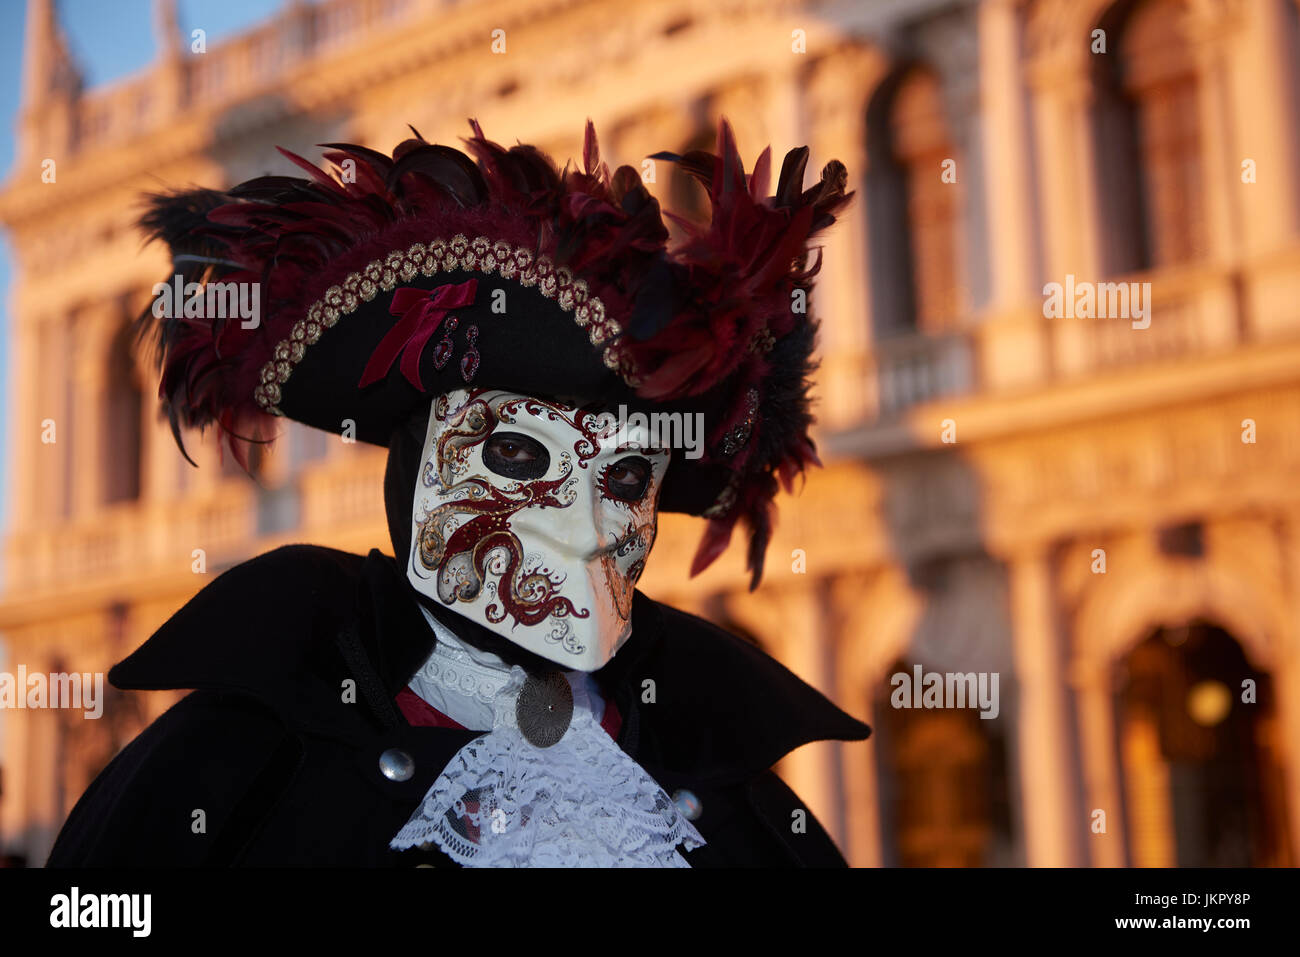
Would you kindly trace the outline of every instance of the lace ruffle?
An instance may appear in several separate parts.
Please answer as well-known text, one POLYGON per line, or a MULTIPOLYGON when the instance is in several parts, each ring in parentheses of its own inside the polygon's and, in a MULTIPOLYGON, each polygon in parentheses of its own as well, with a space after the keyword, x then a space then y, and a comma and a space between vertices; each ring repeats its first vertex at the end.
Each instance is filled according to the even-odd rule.
POLYGON ((389 844, 397 850, 433 843, 466 867, 689 867, 677 845, 692 849, 706 842, 657 783, 611 740, 597 722, 583 673, 566 674, 575 696, 572 722, 559 743, 544 749, 533 746, 519 733, 513 708, 526 674, 516 666, 511 669, 509 682, 493 702, 493 731, 463 747, 444 769, 413 816, 389 844))

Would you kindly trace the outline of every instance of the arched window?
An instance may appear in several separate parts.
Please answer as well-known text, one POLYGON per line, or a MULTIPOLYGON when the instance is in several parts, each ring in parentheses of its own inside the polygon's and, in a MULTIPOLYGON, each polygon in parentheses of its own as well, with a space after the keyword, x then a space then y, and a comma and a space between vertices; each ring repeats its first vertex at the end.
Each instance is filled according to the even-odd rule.
POLYGON ((915 66, 900 72, 877 93, 867 115, 868 165, 867 185, 871 239, 873 304, 881 333, 912 331, 939 333, 955 328, 960 308, 958 259, 960 220, 959 185, 945 174, 945 163, 956 159, 937 76, 925 67, 915 66))
POLYGON ((1159 628, 1138 645, 1114 669, 1116 727, 1123 787, 1125 830, 1131 863, 1137 866, 1291 866, 1283 739, 1272 676, 1253 669, 1233 635, 1210 622, 1196 622, 1185 626, 1159 628), (1253 689, 1254 698, 1243 700, 1246 688, 1253 689))
POLYGON ((102 412, 103 420, 101 459, 103 466, 102 500, 106 504, 139 499, 141 472, 141 426, 143 391, 139 372, 135 360, 131 323, 122 324, 111 343, 107 359, 102 412))
POLYGON ((1101 212, 1101 250, 1103 270, 1112 275, 1194 261, 1204 255, 1206 248, 1200 118, 1196 64, 1185 31, 1185 4, 1180 0, 1128 0, 1113 7, 1100 25, 1114 41, 1110 54, 1095 56, 1094 133, 1098 198, 1101 212))
POLYGON ((1010 862, 1011 822, 1006 744, 995 721, 982 720, 978 711, 970 708, 926 709, 892 707, 891 698, 900 692, 893 675, 914 676, 913 665, 897 660, 876 695, 875 710, 881 820, 888 866, 943 867, 1005 866, 1010 862))

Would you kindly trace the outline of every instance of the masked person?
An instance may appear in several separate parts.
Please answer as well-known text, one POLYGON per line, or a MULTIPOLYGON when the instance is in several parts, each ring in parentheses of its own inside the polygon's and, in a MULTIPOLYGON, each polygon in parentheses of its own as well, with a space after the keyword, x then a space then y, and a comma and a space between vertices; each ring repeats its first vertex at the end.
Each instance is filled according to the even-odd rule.
POLYGON ((767 151, 747 176, 724 120, 715 153, 661 154, 701 180, 713 207, 709 224, 682 223, 688 237, 670 250, 660 208, 631 166, 608 171, 589 122, 581 169, 562 170, 531 145, 502 149, 471 123, 470 155, 414 137, 387 156, 359 146, 329 146, 330 173, 287 153, 311 178, 260 177, 225 191, 192 190, 155 197, 143 225, 170 246, 175 271, 196 295, 184 308, 145 314, 160 343, 161 397, 175 429, 217 424, 238 457, 280 416, 389 448, 384 498, 395 558, 302 545, 283 547, 227 570, 108 675, 119 689, 195 689, 142 733, 92 783, 59 835, 49 865, 300 865, 675 866, 844 864, 824 830, 770 768, 793 748, 818 739, 863 740, 870 731, 751 644, 636 591, 663 509, 708 519, 692 575, 722 554, 738 521, 748 527, 751 588, 759 582, 777 489, 814 461, 808 393, 815 325, 807 305, 817 267, 807 243, 846 202, 844 167, 835 161, 804 191, 805 147, 787 154, 771 197, 767 151), (250 283, 260 311, 255 321, 211 317, 203 305, 250 283), (694 423, 698 442, 680 441, 694 423))

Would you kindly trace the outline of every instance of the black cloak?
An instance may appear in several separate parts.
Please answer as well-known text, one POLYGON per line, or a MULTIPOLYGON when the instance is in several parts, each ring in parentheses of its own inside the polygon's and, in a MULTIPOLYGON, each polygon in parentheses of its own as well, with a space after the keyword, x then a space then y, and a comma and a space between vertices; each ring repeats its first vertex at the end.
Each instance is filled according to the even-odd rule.
MULTIPOLYGON (((259 556, 219 575, 108 676, 122 690, 195 689, 132 741, 100 774, 75 806, 50 855, 48 866, 451 866, 453 862, 436 849, 395 852, 387 847, 453 754, 482 732, 409 725, 393 701, 426 659, 436 640, 395 560, 374 549, 364 557, 318 546, 293 545, 259 556), (396 783, 380 773, 379 755, 398 747, 414 758, 415 774, 396 783), (347 679, 355 681, 355 703, 344 700, 347 679)), ((695 824, 708 844, 684 855, 692 866, 842 866, 845 862, 826 832, 770 767, 786 753, 812 740, 862 740, 871 732, 750 642, 636 593, 632 637, 595 677, 624 718, 616 742, 670 793, 687 788, 703 808, 695 824), (645 680, 654 681, 654 703, 642 702, 645 680)), ((442 610, 458 633, 466 620, 442 610)))

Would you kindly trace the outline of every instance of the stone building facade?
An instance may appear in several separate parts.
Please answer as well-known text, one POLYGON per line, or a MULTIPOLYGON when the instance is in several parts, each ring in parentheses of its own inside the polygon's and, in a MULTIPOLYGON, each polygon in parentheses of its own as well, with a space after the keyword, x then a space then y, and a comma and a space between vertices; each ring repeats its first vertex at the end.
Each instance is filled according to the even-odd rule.
MULTIPOLYGON (((749 594, 738 553, 691 581, 684 574, 701 528, 694 520, 667 517, 643 589, 742 632, 878 730, 868 743, 808 745, 778 768, 858 865, 1023 865, 1296 864, 1300 857, 1300 8, 1295 0, 760 0, 604 2, 593 0, 289 0, 258 27, 196 53, 169 0, 156 3, 157 58, 143 73, 102 88, 83 88, 51 0, 29 0, 19 154, 0 201, 17 266, 11 300, 10 509, 0 621, 11 670, 105 672, 219 570, 285 542, 389 549, 382 512, 382 452, 290 425, 250 481, 198 436, 185 437, 201 468, 186 466, 156 414, 153 369, 132 345, 127 324, 168 268, 159 248, 141 248, 132 224, 141 192, 169 184, 217 185, 290 168, 273 150, 346 140, 390 149, 412 124, 431 140, 454 142, 473 115, 492 139, 538 143, 560 158, 578 155, 584 119, 594 119, 608 160, 639 165, 649 153, 704 144, 719 115, 731 119, 745 157, 808 143, 814 170, 833 157, 847 163, 858 200, 830 237, 815 305, 821 318, 818 440, 825 464, 783 508, 763 587, 749 594), (920 671, 998 676, 997 709, 901 707, 897 686, 920 671), (1050 283, 1070 292, 1064 309, 1050 305, 1050 283)), ((0 846, 16 859, 41 863, 64 816, 95 772, 175 696, 109 694, 102 720, 50 709, 4 711, 0 846)), ((700 213, 702 198, 671 169, 642 167, 665 203, 700 213)))

